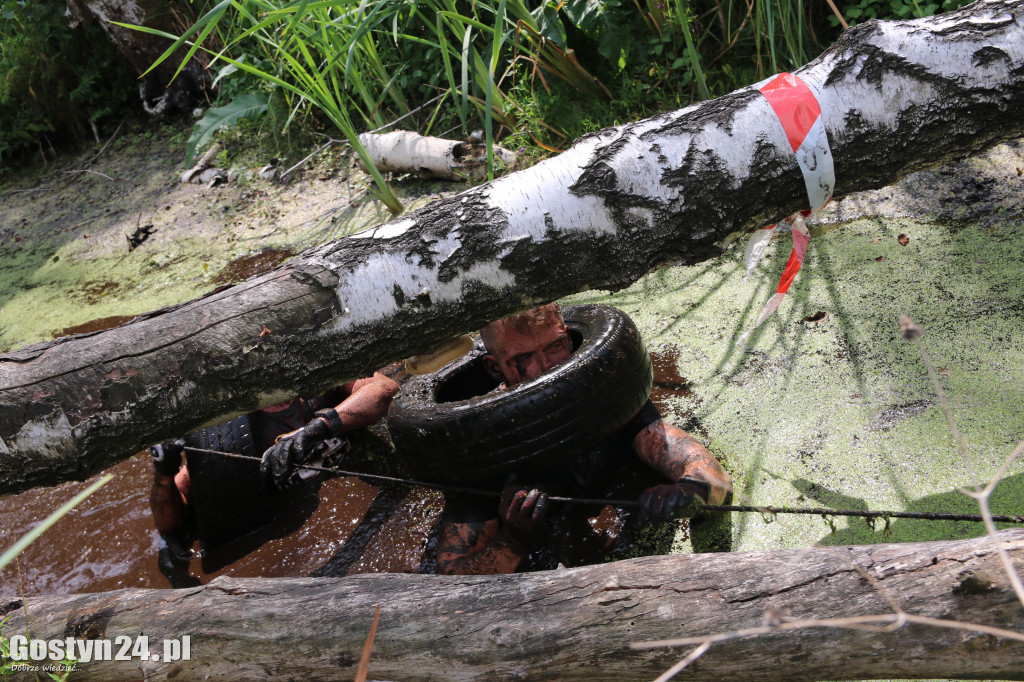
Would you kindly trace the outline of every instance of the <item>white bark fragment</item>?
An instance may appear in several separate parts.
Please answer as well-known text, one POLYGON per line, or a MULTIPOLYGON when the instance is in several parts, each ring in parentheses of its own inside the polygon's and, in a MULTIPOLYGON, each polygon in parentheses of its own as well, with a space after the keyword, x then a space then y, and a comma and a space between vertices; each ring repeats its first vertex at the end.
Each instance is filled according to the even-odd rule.
MULTIPOLYGON (((486 176, 485 160, 486 152, 482 146, 459 141, 424 136, 408 131, 394 131, 384 134, 364 133, 359 135, 359 140, 379 170, 383 172, 412 173, 449 180, 482 179, 486 176)), ((507 169, 512 169, 517 158, 514 153, 495 144, 493 152, 496 161, 507 169)))
POLYGON ((73 429, 66 415, 62 412, 51 413, 44 418, 39 420, 26 422, 15 436, 10 441, 10 449, 14 452, 32 452, 34 456, 53 461, 74 460, 74 434, 73 429))
POLYGON ((387 239, 396 237, 401 235, 416 225, 416 220, 405 218, 394 221, 350 235, 349 239, 364 239, 368 238, 381 239, 387 239))

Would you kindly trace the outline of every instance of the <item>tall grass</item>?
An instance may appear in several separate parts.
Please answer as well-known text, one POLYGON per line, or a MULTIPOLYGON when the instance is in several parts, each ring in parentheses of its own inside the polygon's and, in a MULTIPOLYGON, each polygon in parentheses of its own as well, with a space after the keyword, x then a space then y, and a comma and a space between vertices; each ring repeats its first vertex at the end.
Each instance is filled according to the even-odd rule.
MULTIPOLYGON (((889 12, 892 16, 918 15, 938 7, 913 0, 854 0, 832 9, 826 4, 796 0, 421 0, 221 0, 212 6, 188 32, 175 39, 161 61, 183 44, 190 43, 189 56, 201 49, 257 79, 295 95, 290 120, 309 106, 321 111, 349 141, 372 174, 379 193, 393 211, 401 210, 385 180, 373 167, 357 139, 358 131, 379 128, 441 92, 447 109, 434 111, 429 123, 455 124, 465 134, 480 124, 486 136, 489 174, 493 168, 492 144, 503 133, 529 129, 535 141, 548 130, 563 138, 626 118, 719 95, 777 72, 795 69, 814 57, 838 36, 839 13, 889 12), (221 47, 202 46, 217 34, 221 47)), ((940 0, 945 4, 962 4, 962 0, 940 0)))

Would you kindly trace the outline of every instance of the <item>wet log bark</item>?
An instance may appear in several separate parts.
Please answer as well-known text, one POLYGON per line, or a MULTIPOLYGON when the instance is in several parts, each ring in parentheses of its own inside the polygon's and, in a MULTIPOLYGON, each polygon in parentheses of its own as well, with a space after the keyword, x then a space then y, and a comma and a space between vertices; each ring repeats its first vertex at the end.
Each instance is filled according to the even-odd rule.
MULTIPOLYGON (((608 564, 528 574, 466 577, 369 573, 345 578, 265 579, 220 578, 203 587, 174 590, 123 590, 109 593, 31 598, 27 608, 34 638, 110 639, 148 635, 152 655, 162 653, 162 640, 190 636, 192 660, 175 662, 90 662, 78 664, 75 680, 120 680, 145 679, 351 679, 377 604, 382 610, 370 666, 370 679, 403 680, 650 680, 671 666, 693 647, 635 650, 629 643, 730 632, 785 618, 820 619, 893 613, 880 589, 895 597, 907 614, 1024 631, 1024 612, 1002 570, 991 538, 960 541, 649 557, 608 564), (864 579, 855 566, 875 578, 877 586, 864 579)), ((714 644, 679 680, 794 680, 905 678, 1024 679, 1024 642, 969 630, 908 624, 889 632, 835 628, 790 630, 714 644)), ((1024 559, 1024 531, 1007 531, 1001 537, 1018 566, 1024 559)), ((22 608, 8 605, 12 621, 5 630, 7 637, 25 631, 22 608)))
MULTIPOLYGON (((587 135, 561 156, 436 203, 377 228, 312 249, 272 272, 179 307, 152 313, 114 330, 59 340, 0 355, 0 493, 85 476, 133 453, 145 445, 299 393, 310 394, 430 347, 500 316, 579 291, 625 287, 661 263, 695 263, 720 254, 729 236, 770 223, 808 205, 807 191, 791 147, 766 99, 751 86, 717 99, 632 124, 587 135)), ((971 154, 1024 132, 1024 0, 992 1, 936 18, 906 22, 868 22, 846 32, 832 48, 797 72, 818 98, 836 169, 836 195, 883 186, 912 171, 971 154)))
MULTIPOLYGON (((145 26, 177 35, 189 27, 184 16, 194 10, 173 0, 67 0, 66 18, 72 29, 82 22, 95 21, 117 47, 123 57, 138 75, 144 74, 172 42, 161 37, 118 26, 111 21, 145 26)), ((139 86, 143 107, 150 115, 159 117, 175 111, 189 110, 202 96, 209 86, 211 79, 205 70, 206 58, 201 52, 175 77, 178 64, 187 52, 187 47, 182 49, 141 80, 139 86)))

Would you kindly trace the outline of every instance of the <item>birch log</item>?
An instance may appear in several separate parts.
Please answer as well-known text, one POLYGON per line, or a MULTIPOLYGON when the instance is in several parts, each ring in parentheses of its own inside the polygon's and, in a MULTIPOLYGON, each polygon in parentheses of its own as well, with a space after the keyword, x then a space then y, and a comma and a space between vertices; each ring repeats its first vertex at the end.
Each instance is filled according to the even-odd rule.
MULTIPOLYGON (((809 627, 718 643, 675 680, 846 680, 891 678, 1024 679, 1024 641, 969 628, 969 624, 1024 632, 1024 611, 1002 569, 991 538, 973 540, 713 554, 658 556, 556 571, 498 576, 456 576, 366 574, 343 578, 217 579, 206 586, 179 590, 125 589, 110 593, 35 597, 26 605, 33 637, 43 640, 149 638, 150 654, 163 654, 163 640, 190 637, 190 661, 81 662, 72 677, 76 682, 130 680, 351 680, 377 604, 382 611, 370 665, 369 680, 561 680, 652 680, 694 648, 631 649, 630 643, 731 632, 791 618, 814 619, 894 614, 885 595, 893 595, 907 614, 946 621, 941 626, 910 623, 891 630, 809 627)), ((1024 561, 1024 531, 1007 531, 1001 537, 1016 565, 1024 561)), ((11 604, 5 636, 23 633, 25 616, 19 604, 11 604)))
MULTIPOLYGON (((622 288, 661 263, 695 263, 717 255, 729 234, 761 227, 808 205, 803 176, 784 132, 764 95, 751 86, 689 108, 585 136, 560 156, 441 201, 379 227, 309 250, 276 270, 182 306, 149 314, 117 329, 29 347, 0 356, 0 492, 88 475, 154 442, 296 394, 309 394, 424 350, 503 315, 579 291, 622 288)), ((867 22, 847 31, 833 47, 796 73, 817 97, 834 162, 837 195, 885 185, 912 171, 971 154, 1024 133, 1024 0, 987 0, 939 17, 903 22, 867 22)))

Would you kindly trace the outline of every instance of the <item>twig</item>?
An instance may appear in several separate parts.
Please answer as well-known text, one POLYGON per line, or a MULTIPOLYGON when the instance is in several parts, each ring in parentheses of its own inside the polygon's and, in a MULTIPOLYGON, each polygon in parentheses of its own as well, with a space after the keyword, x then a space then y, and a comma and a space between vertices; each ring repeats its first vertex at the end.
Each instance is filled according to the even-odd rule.
POLYGON ((124 117, 111 136, 98 152, 95 153, 89 160, 85 162, 84 167, 88 167, 90 165, 100 156, 115 138, 118 134, 128 117, 124 117))
POLYGON ((329 141, 301 160, 280 175, 279 180, 283 180, 294 170, 305 163, 331 145, 337 143, 341 143, 345 141, 336 140, 328 136, 329 141))
MULTIPOLYGON (((951 411, 934 366, 921 340, 923 330, 908 316, 902 314, 899 318, 900 326, 900 333, 906 338, 915 342, 921 354, 946 419, 961 455, 971 474, 975 485, 975 492, 961 491, 977 500, 989 536, 998 541, 998 537, 988 502, 992 492, 1004 473, 1024 449, 1024 442, 1018 445, 986 487, 983 490, 979 482, 979 476, 969 455, 967 446, 952 417, 951 411)), ((998 543, 997 551, 1003 566, 1020 602, 1024 606, 1024 585, 1004 548, 998 543)))
POLYGON ((381 608, 378 602, 376 609, 371 625, 356 671, 354 678, 354 682, 366 682, 367 675, 372 652, 373 644, 379 621, 381 608))
POLYGON ((827 2, 836 17, 843 27, 844 30, 848 29, 849 25, 835 4, 833 0, 827 0, 827 2))
MULTIPOLYGON (((988 501, 991 494, 994 490, 995 486, 1001 479, 1010 466, 1024 451, 1024 441, 1022 441, 1005 461, 983 492, 961 491, 977 500, 984 519, 986 530, 989 536, 998 539, 997 530, 994 525, 988 501)), ((1001 544, 996 547, 1000 559, 1020 602, 1024 605, 1024 585, 1004 548, 1001 544)))
POLYGON ((694 661, 705 653, 711 647, 711 642, 703 642, 686 656, 685 658, 678 662, 653 681, 656 682, 666 682, 688 666, 694 661))
POLYGON ((20 193, 25 193, 39 191, 48 191, 53 189, 53 185, 57 184, 56 181, 43 186, 35 188, 31 188, 10 190, 6 193, 9 195, 20 193))
POLYGON ((105 215, 96 216, 90 219, 74 224, 63 229, 62 231, 65 231, 80 227, 93 222, 101 218, 105 215))
POLYGON ((372 134, 377 133, 394 125, 423 109, 447 94, 447 92, 443 92, 428 101, 394 120, 380 127, 367 132, 372 134))
POLYGON ((89 173, 101 176, 111 181, 114 181, 114 179, 107 175, 99 172, 86 169, 79 169, 77 170, 68 170, 60 171, 60 173, 65 174, 89 173))

